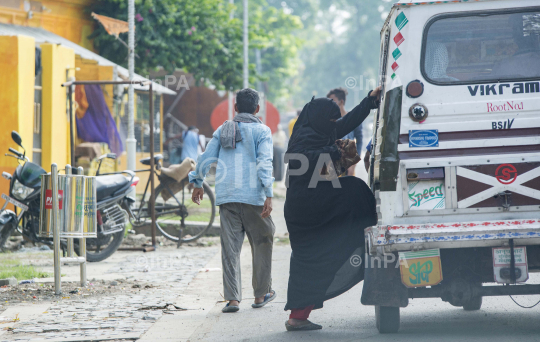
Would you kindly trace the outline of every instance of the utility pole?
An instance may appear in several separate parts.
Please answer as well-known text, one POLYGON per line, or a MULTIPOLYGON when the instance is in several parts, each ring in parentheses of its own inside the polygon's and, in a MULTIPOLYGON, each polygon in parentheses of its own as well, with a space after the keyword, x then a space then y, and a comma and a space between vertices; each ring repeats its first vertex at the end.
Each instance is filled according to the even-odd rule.
MULTIPOLYGON (((126 140, 127 158, 127 168, 130 170, 136 170, 136 141, 134 133, 134 88, 133 84, 129 84, 128 91, 128 136, 126 140)), ((128 28, 129 26, 128 41, 129 56, 128 61, 129 81, 133 81, 134 77, 134 62, 135 30, 134 24, 135 10, 135 0, 128 0, 128 28)), ((135 192, 135 188, 133 188, 133 193, 135 192)))
MULTIPOLYGON (((262 118, 263 124, 266 124, 267 119, 266 114, 266 101, 262 82, 258 80, 257 85, 257 89, 259 93, 260 97, 260 109, 259 113, 262 118)), ((262 73, 261 51, 261 50, 256 48, 255 52, 256 64, 256 70, 259 77, 262 73)))
POLYGON ((248 70, 248 0, 243 0, 243 43, 244 53, 243 76, 243 88, 248 88, 249 86, 248 75, 249 77, 248 70))
MULTIPOLYGON (((231 87, 228 92, 228 120, 232 120, 234 115, 233 110, 234 112, 233 105, 233 90, 231 87)), ((232 9, 229 15, 230 20, 232 20, 234 17, 234 12, 232 9)), ((234 0, 229 0, 230 5, 234 5, 234 0)))

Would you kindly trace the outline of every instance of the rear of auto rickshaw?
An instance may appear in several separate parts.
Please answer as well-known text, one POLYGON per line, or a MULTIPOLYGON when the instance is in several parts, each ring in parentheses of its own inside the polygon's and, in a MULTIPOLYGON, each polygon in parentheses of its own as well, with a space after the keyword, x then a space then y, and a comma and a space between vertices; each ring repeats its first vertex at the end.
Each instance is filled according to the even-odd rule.
POLYGON ((376 306, 377 329, 382 333, 398 332, 400 323, 400 308, 406 307, 411 298, 437 298, 468 310, 479 310, 484 296, 540 294, 540 285, 529 284, 529 273, 540 271, 540 5, 539 0, 419 1, 403 0, 394 5, 381 31, 381 80, 383 99, 375 117, 370 182, 377 201, 378 225, 366 229, 366 268, 362 304, 376 306))

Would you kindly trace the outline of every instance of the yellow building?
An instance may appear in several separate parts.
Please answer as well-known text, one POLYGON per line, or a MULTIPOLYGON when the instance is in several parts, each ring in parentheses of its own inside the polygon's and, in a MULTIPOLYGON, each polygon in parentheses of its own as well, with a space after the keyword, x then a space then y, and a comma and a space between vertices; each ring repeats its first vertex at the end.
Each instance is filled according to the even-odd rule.
MULTIPOLYGON (((70 134, 67 91, 61 84, 71 79, 80 80, 119 80, 128 78, 128 70, 100 56, 92 51, 92 43, 87 38, 92 31, 94 23, 84 10, 93 1, 87 0, 64 0, 46 1, 0 0, 0 66, 2 73, 0 80, 0 105, 3 110, 0 120, 0 152, 5 153, 9 147, 15 147, 10 135, 11 131, 15 130, 20 133, 29 160, 39 164, 46 170, 50 170, 50 164, 55 163, 61 166, 70 163, 70 134)), ((102 87, 106 103, 117 122, 118 130, 122 129, 124 102, 114 104, 113 97, 121 98, 122 88, 107 85, 102 87)), ((12 175, 17 165, 16 159, 0 156, 0 172, 5 171, 12 175)), ((157 106, 162 116, 161 95, 166 94, 174 95, 175 92, 154 83, 157 106)), ((144 143, 144 129, 135 130, 139 133, 137 160, 150 154, 144 143)), ((136 117, 136 128, 147 124, 147 116, 144 110, 138 109, 139 117, 136 117)), ((149 97, 143 87, 137 86, 138 103, 149 97)), ((117 169, 127 169, 125 153, 118 158, 117 169)), ((9 182, 0 179, 0 193, 7 193, 9 189, 9 182)), ((159 135, 157 150, 161 151, 161 135, 159 135)), ((147 80, 137 74, 135 80, 147 80)), ((145 180, 145 175, 140 175, 142 184, 145 180)))

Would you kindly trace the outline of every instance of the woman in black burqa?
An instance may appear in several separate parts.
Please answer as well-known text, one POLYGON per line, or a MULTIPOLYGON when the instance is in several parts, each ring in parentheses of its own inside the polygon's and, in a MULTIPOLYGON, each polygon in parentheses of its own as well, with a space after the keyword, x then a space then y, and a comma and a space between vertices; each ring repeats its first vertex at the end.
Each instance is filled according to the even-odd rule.
POLYGON ((354 177, 346 177, 336 178, 349 167, 344 159, 346 152, 343 147, 346 143, 340 140, 336 141, 336 137, 343 137, 363 122, 373 108, 378 107, 380 88, 373 91, 356 107, 342 118, 337 104, 330 99, 324 98, 313 99, 303 109, 294 127, 287 151, 289 163, 288 187, 284 212, 292 250, 290 265, 286 310, 292 310, 290 318, 286 323, 287 330, 313 330, 323 328, 307 320, 311 310, 322 308, 324 301, 342 294, 363 280, 363 266, 360 259, 363 255, 364 245, 364 228, 376 224, 377 220, 374 196, 369 188, 361 179, 354 177), (333 170, 330 164, 323 168, 319 159, 322 155, 323 160, 330 158, 334 164, 335 176, 331 182, 333 170), (312 179, 314 173, 326 174, 324 181, 318 181, 314 187, 312 179), (296 176, 302 162, 306 163, 306 157, 309 164, 306 172, 296 176))

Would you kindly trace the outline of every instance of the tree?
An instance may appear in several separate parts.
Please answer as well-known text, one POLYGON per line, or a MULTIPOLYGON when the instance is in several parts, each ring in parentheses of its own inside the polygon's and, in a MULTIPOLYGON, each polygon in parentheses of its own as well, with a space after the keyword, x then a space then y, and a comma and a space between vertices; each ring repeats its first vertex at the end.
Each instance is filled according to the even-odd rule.
MULTIPOLYGON (((345 87, 347 78, 352 77, 359 83, 361 75, 364 79, 359 95, 361 98, 367 94, 366 79, 376 80, 379 64, 380 30, 384 21, 385 14, 389 11, 391 4, 388 0, 267 0, 275 7, 287 9, 291 14, 299 16, 303 22, 305 28, 296 34, 305 40, 304 46, 300 53, 302 63, 300 73, 293 81, 298 85, 294 94, 292 103, 297 107, 301 107, 314 95, 318 97, 325 96, 330 89, 338 86, 345 87)), ((353 98, 347 102, 348 109, 354 106, 354 96, 349 96, 353 98)))
MULTIPOLYGON (((270 100, 279 105, 289 97, 293 89, 292 78, 298 75, 300 63, 299 54, 302 43, 302 39, 295 35, 303 27, 301 19, 297 16, 287 14, 284 10, 270 6, 266 0, 250 0, 248 9, 249 13, 250 63, 255 71, 250 78, 250 83, 255 86, 258 80, 262 82, 262 89, 270 100), (255 52, 259 48, 261 57, 260 74, 256 68, 256 57, 255 52)), ((238 16, 243 14, 239 7, 238 16)))
MULTIPOLYGON (((196 80, 201 80, 220 89, 238 89, 242 87, 243 52, 242 13, 241 1, 237 1, 237 6, 232 6, 223 0, 136 0, 136 72, 143 74, 158 67, 162 67, 171 72, 177 68, 193 74, 196 80), (229 19, 230 10, 234 10, 235 18, 229 19)), ((249 7, 250 73, 249 84, 255 88, 260 80, 269 99, 274 101, 289 95, 292 89, 290 79, 297 75, 299 67, 299 49, 302 41, 294 34, 303 27, 300 17, 288 14, 283 10, 268 5, 267 0, 250 0, 249 7), (255 49, 261 49, 261 73, 257 73, 255 54, 255 49)), ((107 34, 102 26, 97 26, 91 37, 99 53, 105 57, 121 65, 127 65, 127 48, 119 40, 107 34)), ((91 9, 96 13, 127 21, 127 0, 98 0, 91 9)), ((127 41, 127 34, 122 34, 121 38, 127 41)))
MULTIPOLYGON (((229 20, 230 5, 222 0, 136 0, 136 15, 135 19, 136 29, 136 72, 144 74, 151 70, 162 67, 171 72, 178 68, 193 74, 197 80, 203 79, 214 84, 219 88, 239 88, 242 84, 242 23, 237 19, 229 20)), ((101 25, 96 25, 96 29, 91 36, 94 40, 94 46, 101 55, 121 65, 127 65, 127 47, 114 37, 107 34, 101 25)), ((99 0, 91 8, 92 12, 127 21, 127 0, 99 0)), ((127 33, 120 37, 127 42, 127 33)))

